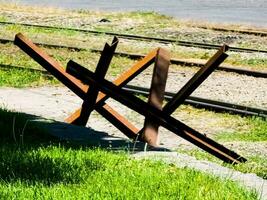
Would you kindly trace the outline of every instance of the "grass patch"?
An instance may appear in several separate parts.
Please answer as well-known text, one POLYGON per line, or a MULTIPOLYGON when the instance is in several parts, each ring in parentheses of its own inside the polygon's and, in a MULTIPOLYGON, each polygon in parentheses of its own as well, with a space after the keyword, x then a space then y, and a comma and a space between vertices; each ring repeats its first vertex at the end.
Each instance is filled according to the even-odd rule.
POLYGON ((256 193, 246 191, 234 183, 228 180, 221 180, 193 170, 187 169, 180 169, 160 163, 145 161, 137 161, 130 159, 124 154, 116 154, 102 150, 80 149, 75 149, 58 146, 54 146, 40 147, 36 149, 31 149, 25 148, 17 150, 3 145, 1 149, 1 154, 6 156, 1 157, 1 166, 0 197, 3 199, 63 199, 82 199, 86 198, 95 199, 196 199, 235 199, 257 199, 256 193), (217 185, 216 189, 213 184, 217 185))
POLYGON ((260 66, 262 68, 266 68, 267 60, 267 58, 263 59, 265 58, 248 58, 250 59, 242 60, 240 64, 243 64, 249 66, 260 66))
POLYGON ((17 32, 15 33, 22 32, 27 32, 31 34, 56 34, 68 36, 72 36, 79 35, 79 32, 72 30, 58 29, 37 27, 26 27, 22 25, 17 25, 13 24, 11 25, 6 25, 5 29, 8 31, 13 32, 17 32))
POLYGON ((38 127, 38 123, 36 122, 32 123, 33 120, 37 118, 36 116, 32 116, 27 114, 8 111, 4 109, 0 109, 0 124, 1 132, 0 136, 1 142, 2 144, 9 143, 13 143, 20 144, 25 142, 26 143, 38 143, 43 141, 48 142, 48 141, 53 138, 50 136, 44 131, 38 127))
POLYGON ((4 86, 11 87, 23 87, 42 86, 47 84, 56 84, 58 83, 54 78, 46 76, 43 74, 39 72, 33 72, 29 71, 26 69, 4 69, 6 70, 0 69, 0 87, 4 86))
POLYGON ((0 22, 6 22, 7 21, 7 17, 3 16, 0 15, 0 22))
POLYGON ((0 199, 242 199, 257 199, 257 193, 247 191, 232 181, 218 178, 190 169, 181 169, 158 162, 146 161, 137 161, 129 158, 127 154, 123 152, 119 153, 114 153, 99 149, 92 149, 88 147, 79 147, 66 143, 43 138, 42 144, 37 138, 42 138, 37 127, 31 126, 26 129, 24 135, 35 136, 33 141, 30 136, 22 145, 18 145, 18 141, 14 143, 14 138, 11 133, 14 126, 12 122, 15 115, 17 120, 15 126, 16 131, 21 135, 21 131, 16 130, 23 128, 29 117, 25 114, 14 113, 3 110, 0 110, 0 125, 1 129, 0 152, 0 195, 0 199))
MULTIPOLYGON (((57 44, 61 44, 73 46, 77 46, 89 48, 95 48, 99 49, 103 48, 104 43, 111 40, 111 36, 100 35, 96 35, 78 32, 74 31, 46 29, 42 28, 27 27, 16 25, 7 25, 5 26, 0 26, 0 37, 7 37, 8 34, 12 39, 17 32, 21 32, 25 34, 30 38, 36 41, 40 42, 57 44)), ((266 69, 267 60, 266 56, 259 54, 245 54, 235 53, 231 52, 229 58, 223 63, 226 64, 238 66, 244 66, 256 70, 261 69, 259 70, 266 69)), ((203 59, 207 60, 214 54, 215 50, 208 50, 182 47, 174 44, 170 46, 163 46, 168 49, 171 50, 173 58, 190 59, 203 59)), ((142 53, 144 54, 157 47, 163 45, 155 42, 133 41, 125 41, 121 38, 121 42, 118 47, 118 51, 126 51, 132 53, 142 53)), ((76 56, 74 51, 72 51, 73 55, 69 50, 58 49, 57 52, 64 52, 60 54, 68 55, 69 54, 73 56, 68 56, 71 58, 76 56)), ((82 52, 78 52, 80 55, 80 59, 84 63, 88 62, 88 57, 82 52)), ((145 15, 152 15, 150 16, 153 20, 156 14, 151 14, 149 13, 145 15)), ((8 49, 4 52, 8 53, 8 49)), ((113 17, 116 17, 115 13, 113 17)), ((139 30, 138 34, 141 34, 139 30)), ((30 59, 26 59, 25 62, 28 60, 30 59)), ((145 27, 147 22, 145 22, 145 27)), ((205 36, 208 38, 210 36, 205 36)), ((2 61, 3 59, 0 57, 2 61)))
POLYGON ((246 121, 246 123, 250 125, 252 127, 250 130, 239 132, 229 132, 218 134, 216 135, 216 139, 222 141, 247 141, 254 142, 263 141, 267 141, 267 121, 260 118, 247 118, 246 121))

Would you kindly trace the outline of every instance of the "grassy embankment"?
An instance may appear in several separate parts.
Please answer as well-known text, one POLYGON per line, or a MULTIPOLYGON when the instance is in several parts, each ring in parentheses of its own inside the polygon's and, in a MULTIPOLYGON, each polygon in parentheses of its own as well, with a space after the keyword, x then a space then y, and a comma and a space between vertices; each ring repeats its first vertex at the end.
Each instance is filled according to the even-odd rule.
POLYGON ((195 199, 257 199, 257 195, 253 192, 249 192, 232 181, 219 179, 203 173, 188 169, 179 169, 173 166, 151 161, 136 161, 128 157, 126 153, 122 152, 114 153, 99 149, 92 149, 89 147, 80 147, 62 142, 60 143, 47 135, 35 125, 30 123, 25 115, 3 111, 0 111, 1 126, 0 159, 0 199, 7 199, 92 199, 195 199), (15 118, 16 125, 12 124, 15 118))

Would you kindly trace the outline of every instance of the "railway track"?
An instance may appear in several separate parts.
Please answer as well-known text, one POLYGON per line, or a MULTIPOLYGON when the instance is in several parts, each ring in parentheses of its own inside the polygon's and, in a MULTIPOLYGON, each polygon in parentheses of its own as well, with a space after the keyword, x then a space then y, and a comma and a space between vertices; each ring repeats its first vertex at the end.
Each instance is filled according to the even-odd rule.
MULTIPOLYGON (((112 32, 103 31, 99 31, 84 29, 68 27, 60 27, 43 25, 31 24, 24 23, 4 22, 0 22, 0 24, 5 25, 17 25, 29 27, 43 28, 46 29, 65 30, 81 32, 89 33, 94 34, 103 34, 112 36, 116 36, 120 38, 122 38, 134 40, 155 41, 166 44, 173 43, 174 43, 181 46, 192 47, 207 49, 217 49, 222 45, 212 44, 202 43, 190 41, 186 41, 180 40, 161 38, 155 37, 149 37, 145 36, 128 34, 124 34, 112 32)), ((254 49, 250 48, 229 47, 229 51, 240 52, 244 52, 251 53, 255 52, 262 53, 267 53, 267 50, 254 49)))
MULTIPOLYGON (((255 108, 228 103, 217 101, 191 96, 185 100, 184 104, 191 105, 197 108, 203 108, 207 110, 224 113, 228 113, 235 114, 243 116, 253 116, 260 117, 266 119, 267 119, 267 110, 255 108)), ((53 77, 50 73, 45 70, 37 69, 33 68, 16 66, 6 65, 0 64, 0 68, 3 69, 7 70, 12 69, 27 70, 31 72, 38 72, 52 79, 53 77)), ((129 85, 123 87, 123 89, 129 92, 140 95, 148 96, 149 94, 149 89, 147 88, 129 85)), ((169 92, 165 92, 164 96, 166 100, 170 100, 175 94, 176 93, 169 92)))
POLYGON ((242 33, 240 34, 254 35, 263 37, 267 36, 267 32, 261 31, 245 30, 228 29, 226 28, 212 27, 198 26, 196 28, 208 29, 216 31, 225 32, 242 33))
MULTIPOLYGON (((267 119, 267 110, 243 106, 234 104, 217 101, 191 96, 185 100, 184 104, 192 105, 193 106, 199 108, 204 108, 208 110, 219 112, 224 112, 241 115, 250 116, 256 116, 261 117, 267 119)), ((124 87, 123 88, 123 89, 129 92, 140 95, 148 96, 149 94, 149 88, 140 87, 136 86, 128 85, 124 87)), ((171 100, 175 94, 176 93, 169 92, 165 92, 164 96, 166 100, 171 100)))
MULTIPOLYGON (((218 67, 217 70, 222 71, 237 73, 237 74, 251 76, 261 78, 267 78, 267 73, 263 72, 250 70, 238 68, 236 68, 228 66, 223 66, 218 67)), ((59 45, 54 44, 40 43, 36 42, 35 44, 50 48, 58 48, 71 49, 77 51, 83 51, 83 50, 97 53, 101 53, 103 51, 98 49, 83 48, 71 46, 59 45)), ((191 67, 201 67, 205 65, 203 63, 190 61, 179 59, 171 59, 171 63, 173 64, 191 67)), ((136 54, 124 52, 115 52, 115 55, 125 57, 127 57, 131 59, 139 59, 144 57, 145 55, 140 54, 136 54)), ((0 39, 0 43, 4 44, 8 43, 12 43, 14 42, 13 40, 5 39, 0 39)))

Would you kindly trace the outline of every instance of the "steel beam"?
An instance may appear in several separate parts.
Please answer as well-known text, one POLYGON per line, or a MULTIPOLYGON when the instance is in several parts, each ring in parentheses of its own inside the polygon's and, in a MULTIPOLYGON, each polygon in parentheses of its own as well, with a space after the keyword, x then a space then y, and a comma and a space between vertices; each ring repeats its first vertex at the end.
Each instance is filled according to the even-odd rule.
MULTIPOLYGON (((87 98, 86 94, 89 88, 89 86, 81 83, 81 81, 72 76, 65 72, 64 68, 56 61, 38 47, 30 40, 20 33, 15 36, 14 43, 22 49, 26 53, 54 76, 83 100, 87 98)), ((117 119, 116 123, 118 124, 120 123, 119 119, 123 121, 123 125, 122 123, 121 126, 128 126, 123 129, 128 130, 127 135, 131 135, 131 138, 135 138, 139 130, 133 126, 130 122, 118 113, 113 109, 112 109, 106 104, 102 102, 102 106, 106 113, 109 113, 109 116, 113 116, 114 120, 117 119)), ((147 64, 150 60, 150 56, 154 56, 154 51, 148 55, 147 59, 143 59, 139 63, 133 66, 133 72, 139 71, 141 67, 138 68, 139 64, 147 64)), ((73 115, 69 117, 67 122, 70 123, 74 121, 79 118, 81 109, 80 108, 78 113, 77 111, 73 117, 73 115)), ((106 96, 100 93, 98 96, 106 96)), ((122 77, 123 80, 128 73, 122 77)))
POLYGON ((82 84, 80 80, 77 79, 69 74, 65 72, 64 68, 55 60, 52 58, 38 47, 35 44, 20 33, 17 33, 15 37, 14 44, 21 48, 21 49, 31 57, 54 76, 61 82, 74 92, 78 96, 83 99, 86 97, 86 93, 89 87, 86 85, 82 84))
MULTIPOLYGON (((83 100, 87 99, 87 93, 89 86, 84 84, 79 80, 65 72, 64 68, 56 61, 38 47, 30 40, 20 33, 17 33, 15 37, 14 43, 37 62, 54 76, 61 82, 65 85, 83 100)), ((115 121, 112 121, 115 126, 129 137, 134 139, 138 133, 138 129, 125 118, 105 103, 105 101, 107 98, 105 94, 99 93, 98 98, 97 96, 96 104, 104 108, 96 108, 96 110, 109 120, 111 118, 115 121)), ((140 73, 153 63, 158 49, 155 49, 149 53, 149 54, 126 71, 114 81, 114 84, 119 85, 120 87, 124 86, 140 73)), ((71 123, 78 119, 81 115, 81 110, 83 109, 78 109, 77 111, 66 119, 66 122, 71 123)))
POLYGON ((144 116, 153 119, 157 123, 179 136, 185 139, 206 151, 217 157, 225 162, 230 163, 238 163, 245 162, 246 159, 232 151, 214 141, 209 138, 186 125, 162 111, 144 102, 138 98, 131 94, 125 91, 119 87, 108 81, 104 80, 98 81, 94 73, 85 68, 78 64, 70 60, 67 66, 67 72, 79 79, 86 84, 95 85, 99 90, 108 95, 117 101, 125 105, 139 113, 144 116))
MULTIPOLYGON (((90 86, 86 94, 87 97, 83 102, 80 114, 80 116, 75 119, 72 123, 73 124, 82 126, 86 126, 87 123, 91 113, 93 111, 93 107, 96 102, 98 94, 99 91, 93 86, 90 86)), ((96 68, 95 73, 99 80, 104 78, 107 72, 109 67, 115 51, 118 43, 118 40, 115 36, 113 40, 111 47, 110 45, 106 43, 102 52, 98 63, 96 68)))
MULTIPOLYGON (((132 80, 139 74, 146 69, 153 63, 158 50, 159 49, 156 49, 152 51, 146 56, 123 73, 117 78, 113 81, 114 84, 121 87, 125 86, 128 83, 132 80)), ((77 110, 65 120, 66 122, 70 123, 74 120, 80 115, 81 109, 79 109, 77 110)), ((109 98, 105 95, 100 93, 98 97, 97 104, 102 104, 109 98)))
POLYGON ((194 91, 194 90, 198 88, 201 83, 222 63, 228 56, 225 52, 227 51, 228 47, 229 46, 225 45, 220 48, 212 58, 210 58, 208 62, 190 79, 168 103, 164 106, 163 111, 168 114, 170 114, 174 112, 194 91))
MULTIPOLYGON (((153 106, 159 109, 160 110, 162 110, 162 105, 163 103, 166 84, 167 79, 168 75, 168 71, 170 63, 170 57, 169 52, 161 48, 161 49, 158 50, 155 60, 154 69, 153 71, 151 85, 148 99, 148 103, 153 106)), ((142 134, 142 140, 146 141, 149 145, 153 146, 157 146, 158 134, 158 130, 159 126, 153 120, 149 118, 145 118, 144 126, 142 134)))
MULTIPOLYGON (((224 53, 227 51, 228 47, 229 46, 223 45, 217 52, 187 83, 182 88, 177 94, 175 94, 173 98, 163 107, 163 111, 169 115, 173 113, 193 92, 222 62, 226 59, 228 55, 224 53)), ((142 137, 142 140, 147 141, 150 145, 155 146, 157 145, 157 134, 159 125, 152 121, 151 121, 147 124, 145 123, 146 126, 142 129, 141 128, 140 133, 144 133, 144 137, 142 137)), ((153 98, 158 101, 154 103, 154 107, 160 108, 161 111, 161 106, 159 103, 158 98, 162 103, 164 98, 164 94, 165 84, 164 86, 164 89, 155 92, 154 95, 162 95, 159 97, 153 98)), ((151 91, 153 88, 152 86, 150 90, 150 94, 151 96, 151 91)), ((167 83, 162 80, 163 84, 167 83)), ((164 77, 163 74, 162 77, 164 77)), ((153 82, 152 85, 153 87, 153 82)))

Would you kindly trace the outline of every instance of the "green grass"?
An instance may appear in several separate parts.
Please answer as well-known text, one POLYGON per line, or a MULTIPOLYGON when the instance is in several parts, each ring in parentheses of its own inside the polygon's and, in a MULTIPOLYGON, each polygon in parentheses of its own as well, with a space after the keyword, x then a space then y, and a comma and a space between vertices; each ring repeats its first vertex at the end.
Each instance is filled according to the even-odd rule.
POLYGON ((19 149, 3 145, 0 154, 5 155, 0 158, 2 163, 1 167, 0 196, 1 199, 34 199, 216 199, 257 199, 256 194, 246 191, 234 183, 228 180, 223 180, 189 169, 180 169, 160 163, 145 161, 136 161, 131 159, 124 154, 116 154, 102 150, 82 149, 76 149, 60 146, 53 145, 31 149, 24 147, 19 149))
POLYGON ((31 34, 56 34, 68 36, 75 36, 79 35, 79 32, 72 30, 56 29, 52 29, 37 27, 26 27, 22 25, 6 25, 6 30, 12 32, 24 32, 26 31, 30 33, 31 34))
POLYGON ((251 141, 249 142, 267 141, 267 121, 263 119, 259 118, 247 118, 246 121, 247 125, 253 126, 252 127, 250 130, 238 132, 231 132, 221 133, 216 135, 216 139, 222 141, 251 141))
POLYGON ((0 21, 3 22, 7 21, 7 17, 3 16, 0 16, 0 21))
MULTIPOLYGON (((21 32, 26 34, 30 38, 39 42, 68 45, 73 46, 79 46, 89 48, 95 48, 102 49, 105 42, 107 41, 111 41, 111 37, 103 35, 94 36, 95 35, 66 30, 58 30, 39 28, 27 27, 16 25, 9 25, 5 26, 0 26, 0 37, 8 37, 13 38, 16 33, 21 32)), ((262 70, 266 69, 267 58, 264 56, 259 56, 255 54, 244 55, 239 53, 230 53, 230 56, 225 60, 224 64, 246 67, 256 70, 262 70)), ((193 59, 209 59, 214 54, 215 50, 207 50, 186 48, 173 44, 170 49, 172 53, 172 58, 193 59)), ((78 52, 63 49, 51 50, 51 48, 44 48, 52 55, 63 59, 60 60, 73 59, 79 56, 79 61, 86 64, 91 60, 95 60, 91 54, 86 51, 78 52), (86 53, 90 55, 92 56, 87 56, 86 53)), ((128 41, 126 42, 121 42, 118 47, 118 51, 125 51, 133 53, 146 53, 162 44, 156 43, 139 42, 128 41)), ((15 58, 10 52, 14 51, 11 45, 0 45, 5 47, 4 52, 1 52, 0 58, 2 64, 6 64, 10 62, 16 62, 11 60, 15 58)), ((127 18, 140 19, 144 14, 144 19, 152 20, 156 18, 156 16, 164 18, 164 21, 173 21, 167 17, 161 16, 155 13, 149 13, 142 14, 137 12, 125 17, 127 18)), ((25 59, 19 59, 22 60, 16 63, 24 64, 21 66, 30 66, 32 62, 29 58, 25 59)), ((145 22, 142 26, 148 26, 149 22, 145 22)), ((115 19, 119 14, 113 14, 115 19)), ((139 35, 140 31, 138 31, 139 35)))
MULTIPOLYGON (((15 69, 11 66, 20 66, 28 68, 32 68, 46 70, 37 63, 27 55, 22 52, 21 50, 10 44, 4 45, 0 43, 0 47, 4 49, 0 53, 0 65, 11 65, 10 69, 0 69, 0 86, 19 87, 39 86, 46 85, 50 85, 59 84, 59 82, 44 75, 39 72, 32 72, 26 69, 15 69)), ((56 60, 64 67, 66 66, 69 60, 73 60, 81 64, 87 68, 91 70, 95 70, 100 54, 89 52, 91 51, 75 51, 64 49, 45 48, 44 51, 51 55, 56 60)), ((124 57, 114 57, 108 72, 107 78, 112 79, 121 73, 132 65, 134 61, 124 57)))
POLYGON ((185 168, 181 169, 158 162, 146 161, 137 161, 130 158, 126 152, 110 152, 102 149, 94 149, 85 146, 81 147, 69 143, 61 142, 61 143, 38 130, 38 126, 28 123, 27 128, 24 128, 30 117, 25 114, 21 114, 0 110, 0 124, 1 130, 0 139, 0 199, 242 199, 257 199, 256 193, 247 191, 235 183, 229 180, 216 178, 210 175, 185 168), (21 134, 24 136, 23 143, 19 142, 22 140, 21 134), (14 143, 14 136, 13 132, 15 132, 16 141, 14 143))
POLYGON ((262 69, 266 68, 267 60, 267 58, 250 58, 248 59, 240 61, 242 62, 238 65, 243 64, 249 66, 261 66, 262 69))
POLYGON ((26 69, 27 70, 21 69, 8 69, 6 70, 0 69, 0 87, 4 87, 2 86, 9 87, 24 87, 41 86, 49 84, 54 84, 58 83, 56 80, 51 77, 46 76, 39 72, 31 72, 26 69))

